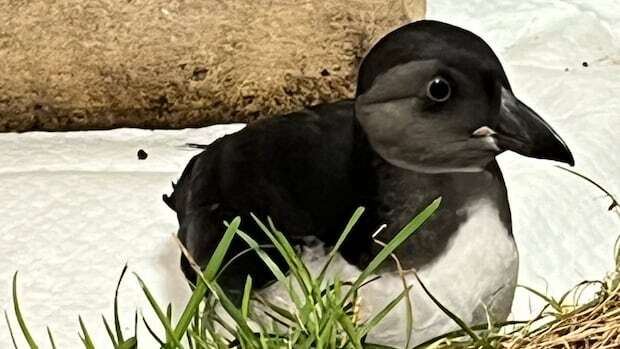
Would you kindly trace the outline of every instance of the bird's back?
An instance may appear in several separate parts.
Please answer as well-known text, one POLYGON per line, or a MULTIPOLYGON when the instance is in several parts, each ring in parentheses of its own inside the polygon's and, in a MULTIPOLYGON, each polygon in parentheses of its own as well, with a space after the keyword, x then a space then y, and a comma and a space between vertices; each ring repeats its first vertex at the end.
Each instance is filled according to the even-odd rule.
MULTIPOLYGON (((353 102, 346 101, 333 104, 322 105, 287 115, 257 122, 236 133, 217 140, 190 161, 178 182, 172 195, 167 201, 176 212, 180 223, 179 237, 199 264, 207 262, 225 229, 223 221, 230 221, 236 216, 242 216, 242 230, 248 232, 260 243, 268 243, 267 239, 250 218, 250 212, 262 219, 271 218, 294 244, 315 236, 328 246, 336 241, 354 210, 368 201, 361 187, 371 188, 372 179, 353 175, 363 171, 366 161, 357 157, 353 102)), ((249 253, 236 261, 222 277, 223 286, 231 290, 241 290, 246 277, 240 277, 239 273, 250 273, 258 285, 271 280, 272 276, 255 254, 249 253)), ((227 259, 248 247, 238 237, 228 254, 227 259)), ((187 262, 182 261, 184 272, 192 279, 193 273, 187 262)), ((360 245, 359 256, 363 255, 363 237, 356 237, 355 245, 360 245)), ((273 256, 278 253, 271 249, 273 256)), ((365 229, 361 224, 357 229, 365 229)))

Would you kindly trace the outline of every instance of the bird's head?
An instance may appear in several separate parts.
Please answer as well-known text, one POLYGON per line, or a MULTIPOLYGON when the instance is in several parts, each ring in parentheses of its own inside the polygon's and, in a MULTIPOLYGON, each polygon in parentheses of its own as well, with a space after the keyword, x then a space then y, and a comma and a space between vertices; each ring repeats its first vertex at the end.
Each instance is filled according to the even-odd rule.
POLYGON ((419 21, 404 26, 388 34, 373 47, 363 60, 359 73, 355 107, 357 118, 373 149, 389 163, 402 168, 429 173, 480 171, 501 152, 509 150, 531 157, 560 161, 573 165, 575 160, 561 137, 535 112, 515 97, 501 64, 491 48, 478 36, 461 28, 435 21, 419 21))

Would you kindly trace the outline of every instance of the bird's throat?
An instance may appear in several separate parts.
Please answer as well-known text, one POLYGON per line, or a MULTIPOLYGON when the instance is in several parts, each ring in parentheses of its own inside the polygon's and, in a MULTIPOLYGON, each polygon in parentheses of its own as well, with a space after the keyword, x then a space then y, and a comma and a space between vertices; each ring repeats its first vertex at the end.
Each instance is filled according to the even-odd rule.
MULTIPOLYGON (((488 165, 484 171, 471 173, 467 172, 433 174, 421 173, 399 168, 375 158, 373 165, 376 175, 376 211, 378 221, 386 223, 387 228, 376 237, 380 240, 386 242, 396 235, 402 228, 437 197, 442 197, 442 205, 430 219, 402 245, 397 249, 396 254, 405 267, 421 268, 440 256, 454 236, 475 212, 472 208, 484 201, 491 205, 498 216, 488 218, 500 222, 506 227, 496 234, 511 234, 511 220, 505 185, 499 167, 495 161, 488 165)), ((377 251, 381 247, 377 245, 373 250, 377 251)))

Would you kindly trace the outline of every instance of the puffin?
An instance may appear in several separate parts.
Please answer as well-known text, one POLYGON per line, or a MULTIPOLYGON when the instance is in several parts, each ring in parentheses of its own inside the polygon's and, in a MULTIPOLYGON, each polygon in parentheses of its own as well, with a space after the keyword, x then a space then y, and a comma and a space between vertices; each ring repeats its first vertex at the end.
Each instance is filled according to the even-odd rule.
MULTIPOLYGON (((393 252, 404 270, 414 270, 429 290, 442 304, 469 325, 486 324, 488 318, 501 322, 509 316, 517 280, 519 257, 512 231, 510 207, 506 187, 496 156, 508 150, 529 157, 575 165, 573 155, 558 133, 533 110, 515 96, 498 57, 484 40, 468 30, 439 21, 423 20, 404 25, 381 38, 364 57, 358 71, 355 98, 313 106, 284 115, 257 121, 208 145, 188 162, 170 195, 164 195, 164 201, 176 213, 179 225, 178 237, 199 266, 205 267, 225 230, 224 222, 241 216, 241 229, 261 244, 271 243, 249 216, 269 217, 299 251, 333 247, 357 207, 366 209, 338 252, 342 270, 362 270, 381 249, 372 236, 381 226, 380 240, 389 242, 413 217, 439 196, 443 203, 429 220, 393 252)), ((414 317, 411 346, 459 327, 416 285, 410 290, 414 317)), ((240 299, 248 274, 258 288, 270 289, 275 278, 255 253, 246 253, 235 259, 217 281, 233 299, 240 299)), ((369 312, 379 309, 403 290, 395 263, 385 262, 377 272, 379 277, 361 290, 369 312)), ((377 342, 394 344, 404 321, 403 312, 395 310, 369 336, 377 342)), ((225 258, 225 262, 249 247, 241 238, 235 237, 225 258)), ((188 260, 182 255, 180 267, 190 282, 197 278, 188 260)), ((284 269, 285 263, 274 248, 264 250, 284 269)))

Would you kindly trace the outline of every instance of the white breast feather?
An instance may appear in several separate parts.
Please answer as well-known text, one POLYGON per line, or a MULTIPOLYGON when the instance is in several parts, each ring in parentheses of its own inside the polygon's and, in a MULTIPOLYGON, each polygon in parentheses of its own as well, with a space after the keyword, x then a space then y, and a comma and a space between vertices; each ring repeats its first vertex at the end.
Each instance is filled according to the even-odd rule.
MULTIPOLYGON (((518 255, 514 241, 500 220, 498 211, 489 200, 481 200, 467 208, 468 220, 460 226, 458 232, 452 237, 442 255, 417 272, 419 277, 433 295, 468 324, 478 324, 486 322, 485 306, 496 321, 504 320, 509 314, 515 287, 518 269, 518 255)), ((421 343, 442 333, 459 329, 453 321, 443 314, 424 292, 412 275, 407 275, 407 282, 414 285, 411 291, 414 320, 414 330, 412 334, 412 346, 421 343)), ((397 273, 389 273, 362 288, 360 310, 363 320, 368 318, 382 309, 403 290, 402 281, 397 273)), ((368 337, 369 342, 390 345, 402 348, 405 343, 405 303, 401 302, 368 337)), ((337 277, 343 280, 352 280, 361 272, 338 255, 328 272, 328 277, 337 277)), ((325 252, 322 247, 304 249, 303 259, 313 273, 318 273, 325 262, 325 252)), ((260 292, 262 296, 273 302, 284 304, 288 298, 286 291, 281 285, 276 284, 260 292)))

